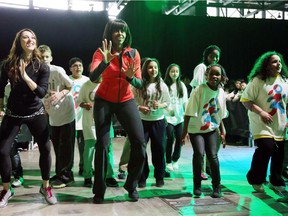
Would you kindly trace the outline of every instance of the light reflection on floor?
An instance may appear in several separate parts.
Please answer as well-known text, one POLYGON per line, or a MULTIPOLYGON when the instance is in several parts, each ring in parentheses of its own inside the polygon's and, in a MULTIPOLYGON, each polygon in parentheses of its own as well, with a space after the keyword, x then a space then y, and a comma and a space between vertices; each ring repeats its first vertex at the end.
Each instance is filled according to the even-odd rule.
MULTIPOLYGON (((91 189, 83 187, 83 178, 77 175, 78 171, 77 166, 79 158, 77 151, 75 154, 75 178, 76 182, 71 186, 63 189, 54 190, 57 196, 59 203, 54 206, 47 206, 39 193, 40 179, 40 173, 38 167, 38 150, 35 150, 21 153, 22 162, 24 166, 24 172, 25 182, 24 187, 15 189, 17 195, 11 199, 7 207, 0 210, 0 216, 11 216, 42 215, 61 216, 65 215, 86 216, 104 215, 105 216, 118 215, 122 216, 143 215, 153 216, 163 215, 167 216, 188 215, 264 215, 270 216, 288 214, 288 204, 276 200, 281 197, 265 186, 266 194, 253 193, 253 189, 247 182, 245 176, 250 165, 251 159, 254 149, 246 146, 228 146, 224 149, 220 149, 219 156, 224 197, 217 199, 210 198, 211 191, 211 179, 202 182, 203 195, 199 198, 192 197, 191 194, 193 188, 192 181, 192 150, 191 145, 187 144, 183 148, 182 154, 179 164, 180 166, 179 171, 172 173, 171 178, 166 178, 164 187, 160 188, 155 187, 155 180, 153 177, 153 166, 150 167, 151 172, 147 183, 147 187, 143 189, 139 189, 139 193, 141 198, 138 202, 132 203, 128 201, 127 194, 123 188, 124 180, 120 181, 120 188, 108 188, 105 195, 105 203, 101 205, 96 205, 92 203, 92 199, 93 195, 91 189)), ((113 139, 113 144, 115 168, 115 172, 117 175, 117 166, 124 141, 124 137, 113 139)), ((148 145, 148 155, 150 155, 150 145, 148 145)), ((52 171, 54 171, 54 156, 53 163, 52 171)))

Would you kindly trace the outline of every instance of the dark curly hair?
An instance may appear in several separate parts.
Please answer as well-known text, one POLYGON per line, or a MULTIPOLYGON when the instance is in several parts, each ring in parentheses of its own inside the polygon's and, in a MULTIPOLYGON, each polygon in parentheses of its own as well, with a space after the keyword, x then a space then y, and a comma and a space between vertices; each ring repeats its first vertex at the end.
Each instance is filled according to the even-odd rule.
POLYGON ((282 66, 282 68, 280 74, 282 78, 287 79, 288 75, 287 65, 285 64, 283 56, 279 53, 275 51, 268 51, 260 56, 256 61, 249 75, 248 76, 248 81, 252 80, 254 77, 258 76, 260 79, 265 80, 269 77, 273 76, 272 75, 271 71, 268 69, 269 63, 270 65, 270 60, 273 55, 275 55, 279 56, 282 66))

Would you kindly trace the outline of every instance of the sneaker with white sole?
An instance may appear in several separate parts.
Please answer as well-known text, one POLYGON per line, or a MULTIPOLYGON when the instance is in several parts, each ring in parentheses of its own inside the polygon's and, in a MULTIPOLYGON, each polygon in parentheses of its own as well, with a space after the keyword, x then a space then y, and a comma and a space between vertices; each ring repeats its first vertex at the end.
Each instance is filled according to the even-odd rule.
POLYGON ((172 171, 174 171, 172 164, 173 163, 167 163, 166 167, 169 172, 172 171))
POLYGON ((264 193, 265 191, 264 186, 263 188, 263 184, 253 184, 252 186, 255 191, 260 193, 264 193))
POLYGON ((173 162, 173 164, 172 165, 174 170, 178 170, 179 169, 179 165, 178 162, 173 162))
POLYGON ((11 185, 13 186, 11 187, 19 187, 23 184, 24 180, 22 177, 18 177, 20 178, 15 178, 11 185))
POLYGON ((48 204, 53 205, 57 203, 57 199, 54 195, 50 186, 46 188, 44 188, 41 186, 39 191, 44 197, 48 204))
POLYGON ((7 190, 2 190, 0 193, 0 208, 4 208, 8 203, 8 200, 12 198, 14 195, 14 190, 11 186, 10 188, 7 192, 7 190))
POLYGON ((269 188, 275 191, 282 192, 286 192, 286 187, 284 186, 274 186, 273 184, 269 183, 269 188))

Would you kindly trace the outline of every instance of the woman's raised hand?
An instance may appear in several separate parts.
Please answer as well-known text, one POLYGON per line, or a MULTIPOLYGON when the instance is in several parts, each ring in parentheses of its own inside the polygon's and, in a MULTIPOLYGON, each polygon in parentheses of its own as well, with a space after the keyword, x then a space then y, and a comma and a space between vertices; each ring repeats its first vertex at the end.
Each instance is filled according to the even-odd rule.
POLYGON ((107 39, 104 39, 102 42, 102 49, 100 49, 101 52, 103 56, 103 60, 106 64, 110 62, 110 61, 116 56, 111 53, 112 45, 112 41, 108 41, 110 42, 108 43, 107 39))
POLYGON ((127 77, 131 78, 129 79, 133 78, 134 75, 139 68, 135 68, 135 61, 133 60, 127 64, 127 69, 125 72, 122 67, 121 71, 125 73, 127 77))

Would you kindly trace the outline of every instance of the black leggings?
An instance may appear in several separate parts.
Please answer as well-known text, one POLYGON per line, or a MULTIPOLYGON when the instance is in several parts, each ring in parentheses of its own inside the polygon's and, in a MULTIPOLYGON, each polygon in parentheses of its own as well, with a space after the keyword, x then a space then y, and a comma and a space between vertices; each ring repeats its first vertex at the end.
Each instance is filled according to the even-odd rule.
POLYGON ((166 150, 166 163, 176 162, 179 160, 181 153, 182 146, 181 137, 183 129, 183 122, 180 123, 176 125, 175 126, 169 123, 168 124, 166 128, 167 143, 166 150), (174 151, 173 150, 173 146, 175 140, 174 151))
POLYGON ((50 175, 51 163, 51 155, 50 153, 51 143, 49 139, 49 131, 47 122, 46 115, 39 115, 29 118, 16 118, 4 115, 0 129, 0 171, 3 184, 4 183, 9 183, 11 179, 11 171, 12 169, 10 156, 11 146, 13 142, 19 131, 22 124, 26 124, 35 140, 37 142, 40 153, 39 163, 41 171, 41 175, 43 180, 49 180, 50 175))
POLYGON ((128 135, 131 145, 130 159, 128 165, 128 175, 124 186, 126 190, 134 190, 138 183, 144 164, 146 150, 146 146, 143 127, 135 101, 131 100, 121 103, 112 103, 99 98, 95 97, 94 104, 94 116, 97 139, 94 163, 95 173, 93 192, 97 197, 104 198, 106 187, 105 183, 107 170, 108 157, 108 152, 110 141, 110 132, 112 116, 114 112, 118 120, 128 135))
POLYGON ((212 185, 217 187, 220 183, 220 173, 219 162, 217 152, 217 134, 215 130, 211 132, 199 134, 189 134, 190 139, 191 141, 194 153, 193 156, 193 175, 194 187, 200 187, 201 185, 201 171, 203 158, 205 151, 209 161, 211 169, 212 185))

